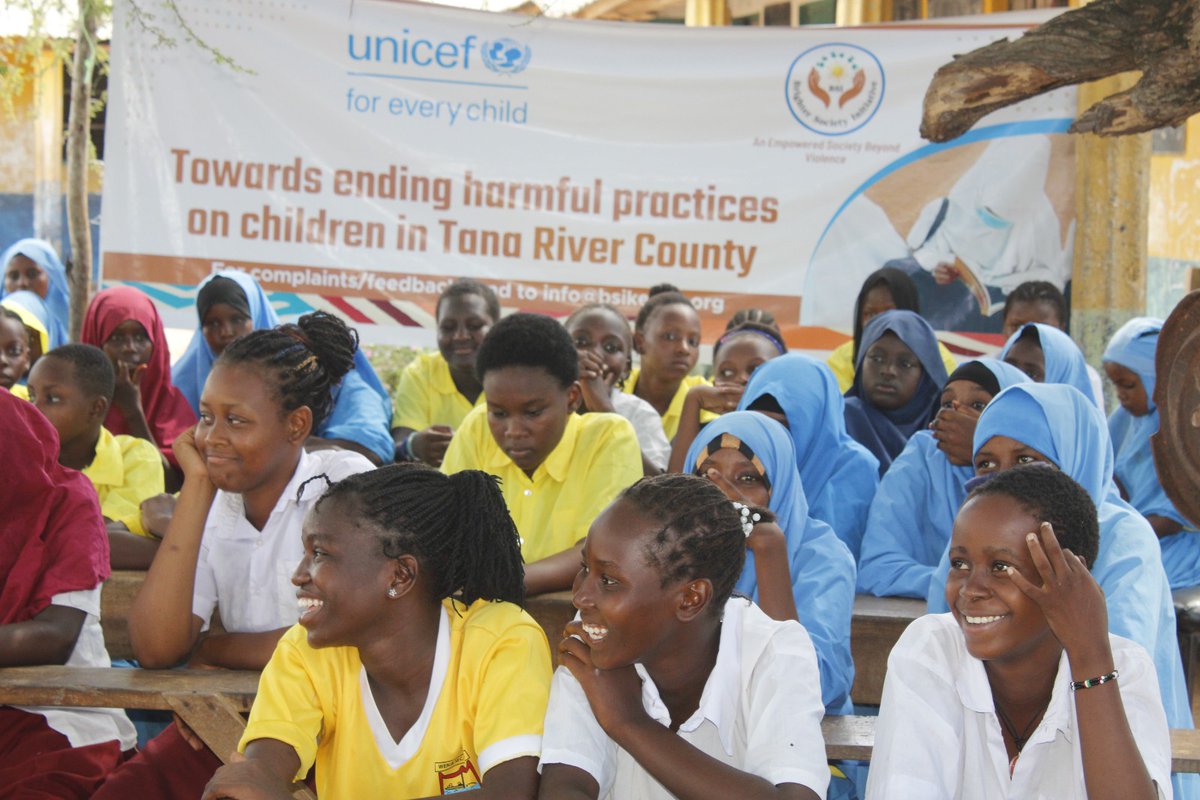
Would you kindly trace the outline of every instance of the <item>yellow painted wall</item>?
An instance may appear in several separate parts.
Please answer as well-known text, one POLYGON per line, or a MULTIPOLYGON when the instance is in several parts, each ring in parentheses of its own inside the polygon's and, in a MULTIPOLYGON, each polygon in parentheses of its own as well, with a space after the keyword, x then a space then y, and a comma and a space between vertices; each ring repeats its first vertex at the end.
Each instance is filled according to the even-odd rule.
POLYGON ((1151 257, 1193 262, 1200 261, 1200 115, 1191 118, 1187 123, 1186 152, 1180 155, 1156 155, 1151 158, 1149 225, 1148 251, 1151 257))
POLYGON ((62 183, 62 95, 63 87, 61 67, 51 53, 45 53, 35 61, 26 60, 22 64, 16 54, 14 40, 0 40, 0 59, 9 67, 23 70, 28 76, 19 93, 12 98, 11 109, 0 104, 0 139, 5 145, 0 151, 0 193, 33 194, 37 184, 50 181, 62 183))

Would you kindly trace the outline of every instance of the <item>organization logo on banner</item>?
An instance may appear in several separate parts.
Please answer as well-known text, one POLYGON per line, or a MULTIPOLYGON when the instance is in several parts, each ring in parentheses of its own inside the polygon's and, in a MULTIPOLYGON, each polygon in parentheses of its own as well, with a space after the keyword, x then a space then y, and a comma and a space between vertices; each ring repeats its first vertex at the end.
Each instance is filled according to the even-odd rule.
POLYGON ((868 50, 852 44, 836 43, 816 46, 804 52, 793 61, 787 76, 786 92, 789 109, 798 122, 813 132, 827 136, 843 135, 859 129, 870 121, 882 103, 885 85, 884 70, 879 60, 868 50))
POLYGON ((484 44, 482 51, 482 58, 486 67, 494 72, 502 74, 517 74, 524 70, 530 61, 531 51, 528 46, 509 38, 501 38, 484 44))

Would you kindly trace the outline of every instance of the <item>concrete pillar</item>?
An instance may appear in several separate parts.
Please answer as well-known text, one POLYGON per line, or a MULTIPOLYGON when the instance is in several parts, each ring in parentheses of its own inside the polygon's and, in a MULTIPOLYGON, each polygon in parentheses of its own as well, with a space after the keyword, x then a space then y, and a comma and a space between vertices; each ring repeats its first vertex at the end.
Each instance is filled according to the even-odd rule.
MULTIPOLYGON (((1099 369, 1102 352, 1113 332, 1129 318, 1145 313, 1151 134, 1109 137, 1088 134, 1076 136, 1076 226, 1071 303, 1071 333, 1090 363, 1099 369)), ((1131 87, 1139 75, 1130 73, 1079 86, 1079 108, 1081 112, 1102 98, 1131 87)), ((1086 4, 1072 1, 1072 6, 1086 4)))

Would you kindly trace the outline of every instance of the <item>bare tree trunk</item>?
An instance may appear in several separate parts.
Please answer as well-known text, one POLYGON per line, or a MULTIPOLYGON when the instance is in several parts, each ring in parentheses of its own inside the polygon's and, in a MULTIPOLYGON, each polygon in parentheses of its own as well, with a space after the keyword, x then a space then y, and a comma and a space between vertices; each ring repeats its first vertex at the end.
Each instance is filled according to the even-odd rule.
POLYGON ((79 0, 79 24, 72 67, 66 150, 67 163, 66 188, 67 221, 72 256, 68 266, 71 301, 70 337, 78 341, 86 308, 91 300, 93 264, 88 201, 88 173, 90 162, 90 134, 92 83, 95 60, 96 9, 92 0, 79 0))

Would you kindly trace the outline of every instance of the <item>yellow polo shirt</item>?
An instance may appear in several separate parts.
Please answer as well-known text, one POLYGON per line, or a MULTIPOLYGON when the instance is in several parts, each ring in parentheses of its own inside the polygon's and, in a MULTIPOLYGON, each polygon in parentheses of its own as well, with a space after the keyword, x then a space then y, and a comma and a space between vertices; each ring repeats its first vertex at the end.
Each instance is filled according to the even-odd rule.
MULTIPOLYGON (((694 375, 688 375, 683 379, 666 412, 662 417, 663 428, 668 440, 673 440, 678 430, 683 406, 689 389, 695 386, 712 383, 702 376, 694 375)), ((629 394, 635 394, 636 383, 640 374, 640 366, 632 369, 624 384, 624 391, 629 394)), ((708 411, 702 410, 700 414, 700 423, 706 423, 720 416, 708 411)))
MULTIPOLYGON (((827 360, 827 364, 833 372, 838 381, 840 390, 843 394, 850 388, 853 383, 855 372, 851 352, 853 348, 853 338, 833 350, 827 360)), ((956 369, 957 363, 953 354, 939 341, 939 352, 948 375, 956 369)))
POLYGON ((23 384, 14 384, 9 391, 16 397, 28 401, 29 397, 28 392, 28 387, 23 384))
POLYGON ((102 427, 92 463, 82 471, 97 489, 103 516, 125 524, 132 533, 150 537, 141 524, 140 503, 165 491, 163 465, 159 450, 151 442, 126 435, 114 435, 102 427))
MULTIPOLYGON (((455 386, 448 364, 439 351, 422 355, 406 366, 402 373, 395 399, 395 411, 392 422, 392 428, 406 427, 418 432, 436 424, 446 425, 457 431, 463 419, 474 408, 455 386)), ((474 406, 480 406, 486 402, 482 391, 474 406)))
POLYGON ((357 647, 311 648, 304 628, 296 624, 282 637, 264 671, 239 751, 256 739, 273 739, 292 746, 301 761, 295 780, 302 780, 315 762, 317 791, 320 798, 423 798, 480 788, 490 767, 521 757, 539 757, 551 677, 550 655, 544 631, 525 611, 510 603, 479 600, 469 606, 444 599, 429 689, 419 718, 398 742, 393 738, 375 701, 357 647))
POLYGON ((623 490, 643 476, 641 453, 634 429, 627 419, 612 413, 571 414, 561 440, 530 478, 497 445, 488 426, 486 406, 469 413, 449 446, 441 468, 447 475, 466 469, 479 469, 500 477, 503 496, 520 535, 522 555, 527 565, 568 549, 585 537, 592 522, 623 490))

